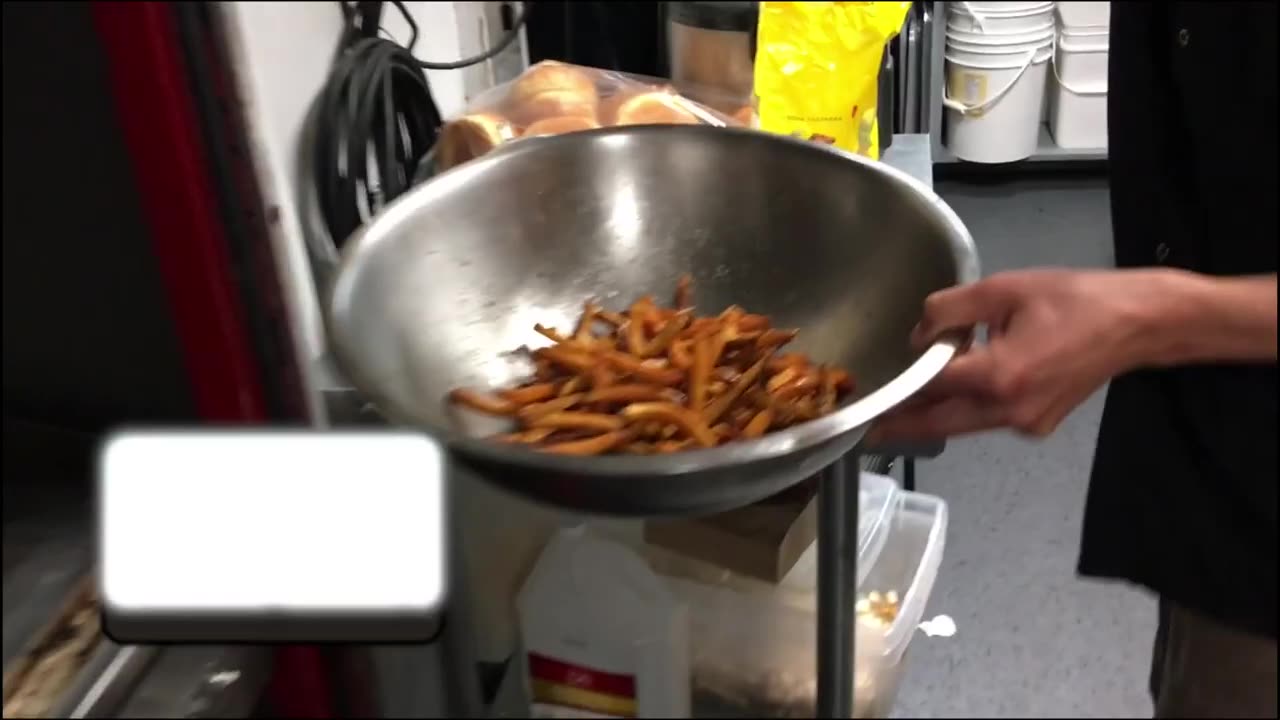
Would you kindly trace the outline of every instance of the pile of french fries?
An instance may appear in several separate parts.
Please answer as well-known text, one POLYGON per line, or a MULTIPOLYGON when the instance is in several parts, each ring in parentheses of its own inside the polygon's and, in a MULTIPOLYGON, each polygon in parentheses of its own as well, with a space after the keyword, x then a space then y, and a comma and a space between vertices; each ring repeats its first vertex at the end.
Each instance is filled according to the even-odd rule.
POLYGON ((850 375, 843 369, 814 365, 804 354, 779 352, 797 336, 797 331, 773 328, 768 317, 731 306, 717 316, 697 317, 693 310, 691 277, 680 278, 672 307, 662 307, 649 295, 636 300, 625 313, 611 312, 588 300, 571 335, 536 324, 535 330, 553 344, 529 352, 536 370, 524 384, 491 393, 462 388, 450 392, 451 402, 487 414, 514 418, 520 429, 494 438, 502 442, 519 443, 547 453, 582 456, 606 454, 665 454, 758 437, 833 412, 854 386, 850 375))

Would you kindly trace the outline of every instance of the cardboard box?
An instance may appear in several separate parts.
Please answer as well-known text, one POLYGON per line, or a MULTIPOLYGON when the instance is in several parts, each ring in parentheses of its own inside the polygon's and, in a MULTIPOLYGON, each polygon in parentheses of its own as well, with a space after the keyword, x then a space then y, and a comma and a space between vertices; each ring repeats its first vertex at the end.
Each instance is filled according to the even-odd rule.
POLYGON ((750 506, 707 517, 646 521, 643 538, 647 543, 760 580, 777 583, 789 572, 804 551, 815 541, 817 532, 817 480, 813 478, 750 506))

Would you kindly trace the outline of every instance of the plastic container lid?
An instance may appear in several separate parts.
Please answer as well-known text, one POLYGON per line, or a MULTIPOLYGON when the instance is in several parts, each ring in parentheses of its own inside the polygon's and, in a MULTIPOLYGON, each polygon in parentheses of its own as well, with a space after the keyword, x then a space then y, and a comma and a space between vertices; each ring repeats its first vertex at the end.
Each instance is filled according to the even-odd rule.
POLYGON ((1083 1, 1081 2, 1073 2, 1057 3, 1056 11, 1064 30, 1073 30, 1089 28, 1108 29, 1110 22, 1110 2, 1089 2, 1083 1))
POLYGON ((902 502, 902 497, 896 482, 892 478, 872 473, 862 473, 860 477, 859 498, 858 554, 857 559, 858 582, 859 586, 884 549, 893 520, 902 502))

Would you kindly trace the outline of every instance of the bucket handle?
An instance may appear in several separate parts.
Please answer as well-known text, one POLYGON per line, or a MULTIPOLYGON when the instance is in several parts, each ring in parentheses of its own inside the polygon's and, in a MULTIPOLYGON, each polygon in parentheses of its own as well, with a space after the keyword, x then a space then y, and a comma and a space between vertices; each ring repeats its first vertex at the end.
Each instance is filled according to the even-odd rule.
POLYGON ((1022 77, 1031 66, 1034 61, 1039 49, 1034 49, 1029 52, 1025 60, 1015 76, 1010 79, 1008 83, 997 92, 979 104, 971 106, 950 98, 945 87, 942 100, 945 107, 959 112, 963 115, 981 113, 992 106, 1006 95, 1022 77))
POLYGON ((963 13, 968 15, 973 18, 980 31, 985 34, 986 30, 982 13, 972 8, 968 2, 953 2, 951 4, 959 8, 963 13))
POLYGON ((1057 39, 1055 35, 1054 44, 1054 51, 1051 60, 1051 64, 1054 78, 1060 87, 1075 95, 1103 95, 1107 94, 1107 87, 1100 90, 1081 90, 1063 81, 1060 75, 1056 60, 1057 60, 1057 39))

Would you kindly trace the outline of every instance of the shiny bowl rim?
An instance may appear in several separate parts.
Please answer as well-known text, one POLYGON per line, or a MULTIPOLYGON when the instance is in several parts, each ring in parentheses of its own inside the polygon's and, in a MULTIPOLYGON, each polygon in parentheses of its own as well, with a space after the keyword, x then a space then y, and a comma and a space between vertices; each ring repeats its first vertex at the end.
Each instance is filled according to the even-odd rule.
POLYGON ((523 139, 505 144, 482 157, 439 174, 401 196, 348 239, 330 287, 324 315, 328 339, 337 367, 390 423, 417 429, 443 442, 449 450, 485 464, 512 466, 552 474, 594 477, 680 476, 785 457, 857 431, 913 394, 935 377, 959 350, 960 341, 952 336, 936 340, 904 371, 874 391, 828 415, 753 439, 662 455, 562 456, 537 451, 517 444, 500 444, 489 439, 473 437, 420 420, 412 410, 393 399, 371 391, 373 384, 364 381, 342 340, 341 324, 335 320, 351 276, 348 270, 360 253, 391 234, 403 218, 408 217, 452 183, 460 183, 511 156, 531 152, 540 147, 581 142, 616 135, 639 136, 659 132, 751 135, 757 141, 790 144, 803 152, 824 153, 862 165, 920 196, 943 225, 956 268, 958 286, 973 282, 981 277, 974 239, 956 213, 927 185, 895 167, 827 145, 751 129, 686 125, 630 125, 523 139))

